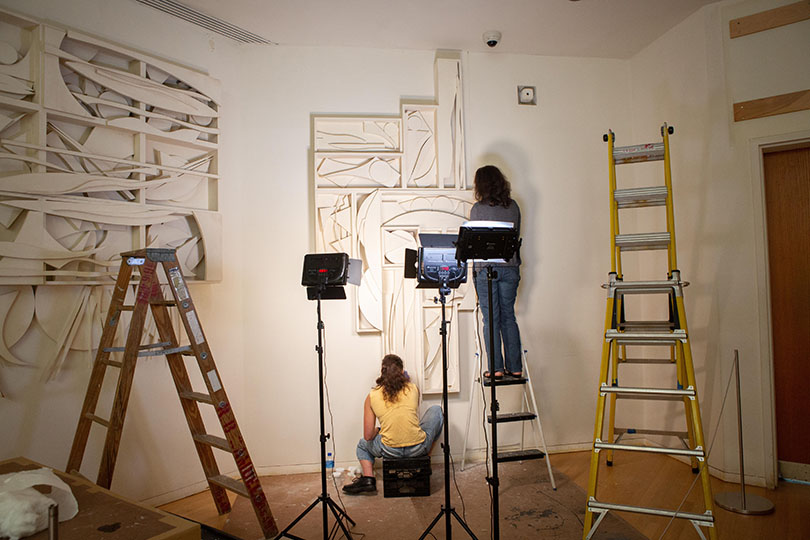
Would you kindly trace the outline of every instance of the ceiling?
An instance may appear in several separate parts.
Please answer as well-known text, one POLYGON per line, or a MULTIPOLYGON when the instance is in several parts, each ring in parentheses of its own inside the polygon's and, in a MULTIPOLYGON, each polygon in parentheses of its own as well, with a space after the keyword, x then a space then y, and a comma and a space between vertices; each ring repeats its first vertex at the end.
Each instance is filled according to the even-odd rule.
POLYGON ((453 49, 480 52, 491 50, 483 43, 482 34, 496 29, 502 33, 501 43, 492 52, 560 56, 629 58, 703 6, 717 0, 369 0, 179 0, 190 7, 243 28, 281 45, 300 46, 343 46, 400 49, 453 49))

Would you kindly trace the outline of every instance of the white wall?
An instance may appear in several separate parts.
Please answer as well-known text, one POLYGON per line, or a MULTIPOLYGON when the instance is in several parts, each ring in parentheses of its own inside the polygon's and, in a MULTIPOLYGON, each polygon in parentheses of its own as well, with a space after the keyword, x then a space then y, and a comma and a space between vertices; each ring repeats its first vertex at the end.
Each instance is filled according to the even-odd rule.
MULTIPOLYGON (((158 357, 139 360, 112 488, 132 498, 142 500, 157 496, 172 498, 175 490, 196 484, 202 489, 202 473, 168 368, 158 357)), ((238 46, 228 39, 213 35, 131 1, 72 0, 68 2, 41 0, 2 0, 0 4, 12 11, 87 32, 151 54, 204 70, 224 82, 238 79, 238 46)), ((202 323, 238 418, 245 405, 243 365, 244 347, 241 322, 243 317, 241 282, 243 244, 239 219, 244 177, 240 170, 238 126, 242 117, 240 87, 229 83, 223 85, 223 109, 225 113, 220 125, 222 132, 219 162, 222 178, 219 199, 223 218, 224 281, 210 285, 192 285, 191 290, 202 323)), ((38 370, 4 365, 0 368, 6 399, 0 399, 0 459, 22 455, 61 470, 65 467, 90 374, 92 357, 71 353, 56 381, 43 384, 38 370)), ((87 477, 96 478, 102 441, 93 429, 82 471, 87 477)), ((224 470, 232 472, 236 468, 230 455, 219 461, 224 470)), ((210 410, 206 422, 216 426, 216 417, 210 410)), ((114 376, 108 376, 107 384, 114 383, 114 376)))
MULTIPOLYGON (((733 122, 732 103, 810 88, 810 70, 805 53, 810 45, 810 21, 731 40, 728 36, 729 20, 769 9, 784 2, 750 0, 709 5, 668 32, 631 60, 634 117, 633 132, 639 142, 659 139, 658 128, 665 120, 675 125, 675 135, 671 138, 673 183, 679 264, 683 278, 693 284, 684 291, 707 444, 712 442, 731 369, 734 349, 740 350, 747 481, 773 485, 773 456, 767 290, 762 193, 757 150, 751 142, 766 137, 789 140, 800 130, 810 130, 810 113, 806 111, 737 123, 733 122)), ((732 480, 738 470, 735 395, 731 388, 710 464, 716 473, 732 480)), ((652 423, 668 422, 675 428, 682 420, 682 406, 662 410, 649 405, 646 420, 652 423)), ((646 375, 652 380, 662 380, 661 375, 650 373, 646 375)))
MULTIPOLYGON (((675 125, 673 166, 680 261, 684 277, 693 283, 686 296, 708 437, 713 433, 733 348, 741 349, 745 388, 752 396, 744 411, 753 433, 761 433, 767 423, 758 369, 763 350, 761 289, 764 285, 757 256, 756 173, 749 170, 748 139, 808 128, 806 112, 732 126, 724 70, 722 23, 734 9, 710 6, 682 23, 630 61, 540 57, 490 53, 465 55, 469 174, 485 162, 499 164, 509 176, 523 212, 524 265, 518 312, 549 444, 556 449, 590 445, 603 327, 604 292, 600 287, 609 269, 606 148, 600 136, 611 127, 624 145, 656 139, 663 120, 675 125), (517 84, 537 85, 538 107, 517 106, 517 84)), ((317 375, 315 308, 299 284, 302 256, 312 249, 310 118, 311 113, 398 114, 400 99, 433 97, 433 52, 380 50, 239 46, 132 2, 34 0, 23 3, 0 0, 0 4, 205 69, 223 82, 224 95, 220 163, 220 207, 224 217, 225 278, 220 284, 193 287, 195 302, 254 461, 261 473, 315 469, 318 460, 317 375)), ((160 502, 203 487, 201 472, 165 367, 155 363, 139 366, 114 487, 130 497, 160 502)), ((57 382, 38 386, 35 375, 3 368, 3 383, 9 390, 0 425, 12 442, 3 442, 0 457, 22 454, 56 467, 64 467, 90 367, 77 361, 57 382)), ((377 374, 380 351, 377 337, 353 334, 350 302, 327 301, 323 305, 329 385, 338 463, 353 464, 356 439, 361 435, 361 400, 377 374)), ((451 397, 451 447, 460 455, 469 395, 470 361, 461 368, 462 393, 451 397)), ((767 451, 752 436, 748 455, 753 476, 763 474, 767 451)), ((721 439, 737 440, 728 416, 721 439)), ((714 465, 734 469, 735 460, 721 459, 714 465)), ((756 10, 762 2, 745 2, 741 9, 756 10)), ((221 460, 224 471, 234 471, 230 458, 221 460)), ((481 436, 474 436, 472 446, 483 446, 481 436)), ((723 456, 733 455, 731 443, 723 456)))

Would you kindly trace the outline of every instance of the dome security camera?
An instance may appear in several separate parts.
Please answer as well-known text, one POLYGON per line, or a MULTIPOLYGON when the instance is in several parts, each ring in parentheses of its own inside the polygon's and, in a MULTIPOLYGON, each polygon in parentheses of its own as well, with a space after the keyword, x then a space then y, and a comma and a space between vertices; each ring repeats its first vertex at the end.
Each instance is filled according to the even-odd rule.
POLYGON ((491 48, 496 47, 499 43, 501 39, 501 32, 497 31, 488 31, 483 34, 483 40, 486 45, 491 48))

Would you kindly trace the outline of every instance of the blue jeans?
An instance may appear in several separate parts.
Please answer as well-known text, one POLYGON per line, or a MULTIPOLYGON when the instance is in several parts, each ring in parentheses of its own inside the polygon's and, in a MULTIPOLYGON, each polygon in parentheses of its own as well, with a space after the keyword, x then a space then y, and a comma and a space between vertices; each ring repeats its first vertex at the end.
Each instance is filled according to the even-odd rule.
POLYGON ((443 417, 441 407, 436 404, 427 409, 422 418, 420 424, 421 429, 426 433, 426 438, 422 443, 405 447, 389 447, 382 443, 380 434, 378 434, 370 441, 361 438, 357 446, 356 454, 359 460, 365 460, 373 462, 375 457, 400 458, 418 457, 428 454, 433 443, 438 437, 441 432, 443 424, 443 417))
POLYGON ((514 307, 520 275, 518 266, 493 266, 493 271, 498 275, 492 279, 492 314, 494 333, 494 342, 492 346, 494 350, 494 365, 490 354, 489 313, 489 305, 487 272, 485 266, 477 269, 475 284, 483 322, 483 344, 489 360, 489 369, 498 372, 504 371, 504 359, 507 372, 522 372, 521 342, 520 334, 515 315, 514 307))

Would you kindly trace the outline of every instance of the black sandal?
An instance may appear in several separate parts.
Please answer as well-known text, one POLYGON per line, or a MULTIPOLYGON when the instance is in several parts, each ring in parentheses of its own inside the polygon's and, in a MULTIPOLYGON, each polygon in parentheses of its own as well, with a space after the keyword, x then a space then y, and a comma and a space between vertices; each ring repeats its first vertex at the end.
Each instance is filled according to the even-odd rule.
POLYGON ((507 370, 505 370, 505 374, 506 376, 519 379, 522 378, 522 371, 520 372, 511 372, 507 370))
MULTIPOLYGON (((494 375, 495 380, 500 380, 504 378, 504 374, 501 372, 500 376, 497 371, 496 371, 494 375)), ((490 379, 491 375, 489 371, 485 371, 483 375, 484 379, 490 379)))

